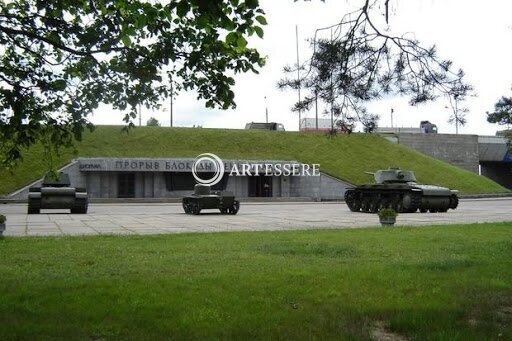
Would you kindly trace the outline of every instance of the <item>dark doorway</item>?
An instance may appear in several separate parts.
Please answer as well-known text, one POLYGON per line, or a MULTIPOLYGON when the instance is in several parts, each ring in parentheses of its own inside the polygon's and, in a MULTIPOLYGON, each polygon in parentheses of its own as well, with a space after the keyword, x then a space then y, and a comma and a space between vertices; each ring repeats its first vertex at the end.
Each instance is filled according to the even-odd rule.
POLYGON ((118 173, 118 197, 121 198, 134 198, 135 196, 135 173, 118 173))
MULTIPOLYGON (((194 191, 194 185, 197 183, 191 172, 165 172, 164 175, 166 186, 167 191, 194 191)), ((220 182, 211 187, 212 190, 220 191, 224 191, 226 189, 227 183, 229 177, 229 173, 225 172, 220 182)), ((208 172, 202 172, 199 177, 204 180, 213 178, 214 173, 208 172)))
POLYGON ((249 176, 249 197, 272 197, 272 177, 268 176, 249 176))

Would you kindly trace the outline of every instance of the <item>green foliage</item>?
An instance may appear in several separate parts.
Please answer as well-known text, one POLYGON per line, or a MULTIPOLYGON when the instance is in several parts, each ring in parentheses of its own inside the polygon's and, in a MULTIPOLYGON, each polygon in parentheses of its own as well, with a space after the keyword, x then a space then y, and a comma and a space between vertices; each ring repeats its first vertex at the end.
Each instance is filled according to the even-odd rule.
POLYGON ((381 218, 387 218, 385 217, 395 218, 399 215, 398 214, 394 209, 390 208, 385 208, 380 210, 379 209, 378 216, 381 218))
MULTIPOLYGON (((274 159, 283 160, 296 160, 306 163, 319 163, 321 171, 355 184, 369 183, 374 180, 364 172, 372 172, 380 169, 387 169, 390 165, 415 171, 418 182, 445 186, 467 193, 507 192, 507 190, 489 179, 429 157, 401 145, 392 143, 376 135, 354 133, 350 135, 342 134, 329 139, 324 134, 314 134, 253 130, 172 128, 156 127, 138 127, 126 133, 122 131, 122 127, 108 126, 100 126, 92 133, 84 134, 84 140, 76 145, 77 153, 72 149, 63 150, 55 161, 60 167, 78 157, 194 157, 205 152, 212 152, 223 158, 262 160, 274 159)), ((46 170, 41 163, 43 148, 38 145, 25 152, 27 156, 14 173, 0 172, 0 195, 8 193, 42 176, 46 170)))
POLYGON ((383 229, 382 228, 273 232, 214 233, 148 236, 38 237, 0 239, 0 279, 0 319, 5 325, 0 331, 0 339, 133 339, 156 340, 172 338, 182 340, 222 339, 229 340, 370 340, 378 322, 389 332, 410 340, 510 340, 512 336, 512 318, 509 313, 512 302, 512 227, 510 223, 383 229))
POLYGON ((512 126, 512 97, 508 98, 503 96, 495 105, 494 112, 491 113, 487 112, 487 121, 490 123, 496 123, 500 125, 512 126))
POLYGON ((0 224, 4 224, 6 221, 7 220, 5 215, 0 214, 0 224))
POLYGON ((260 37, 264 34, 260 26, 266 23, 258 1, 215 1, 193 0, 156 1, 134 0, 70 1, 0 0, 0 161, 5 166, 12 166, 26 148, 42 140, 46 130, 52 130, 51 146, 55 149, 72 144, 75 139, 80 140, 85 129, 91 128, 87 118, 102 102, 126 113, 125 120, 129 122, 136 117, 136 106, 141 105, 152 108, 158 107, 161 98, 169 95, 171 77, 176 91, 196 89, 199 99, 205 100, 208 107, 231 108, 235 106, 232 73, 254 71, 265 62, 256 50, 249 47, 246 38, 256 32, 260 37))
POLYGON ((496 123, 500 125, 506 125, 507 129, 504 134, 508 141, 507 143, 510 151, 512 151, 512 131, 510 128, 512 125, 512 97, 507 98, 503 96, 495 105, 495 110, 491 113, 487 112, 487 121, 490 123, 496 123))
POLYGON ((146 125, 147 126, 160 126, 160 122, 155 118, 154 117, 150 117, 147 122, 146 125))

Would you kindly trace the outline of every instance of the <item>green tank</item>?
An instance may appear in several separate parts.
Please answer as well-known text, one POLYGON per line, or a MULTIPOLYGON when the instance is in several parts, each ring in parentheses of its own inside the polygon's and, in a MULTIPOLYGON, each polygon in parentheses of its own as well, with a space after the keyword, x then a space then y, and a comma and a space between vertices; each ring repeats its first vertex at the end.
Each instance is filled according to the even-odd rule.
POLYGON ((70 209, 70 213, 86 214, 88 207, 88 195, 85 188, 76 188, 71 186, 69 175, 63 172, 59 172, 56 179, 47 173, 45 176, 41 187, 30 187, 28 197, 28 214, 39 214, 41 209, 70 209))
POLYGON ((448 209, 455 209, 458 205, 458 191, 438 186, 417 184, 414 172, 397 168, 390 168, 386 170, 379 170, 374 173, 367 173, 374 175, 375 180, 375 184, 365 184, 352 189, 348 189, 345 193, 345 201, 350 210, 354 212, 361 212, 376 213, 381 209, 387 207, 394 208, 397 212, 412 213, 419 211, 423 213, 428 212, 447 212, 448 209))
POLYGON ((222 214, 231 214, 236 215, 239 210, 240 205, 239 201, 235 200, 233 193, 227 192, 211 191, 210 186, 204 185, 196 184, 194 188, 194 193, 190 195, 183 197, 182 203, 185 213, 198 215, 204 209, 219 209, 222 214))

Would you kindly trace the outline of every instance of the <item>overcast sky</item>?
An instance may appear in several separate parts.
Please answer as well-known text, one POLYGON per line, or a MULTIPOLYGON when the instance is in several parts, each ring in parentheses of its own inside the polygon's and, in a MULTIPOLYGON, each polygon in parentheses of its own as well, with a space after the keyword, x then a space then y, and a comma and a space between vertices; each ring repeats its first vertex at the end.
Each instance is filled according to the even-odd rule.
MULTIPOLYGON (((462 68, 466 73, 467 81, 474 86, 477 97, 468 99, 465 104, 469 109, 467 125, 459 129, 459 133, 494 135, 499 126, 487 124, 485 112, 492 110, 496 101, 503 95, 512 97, 512 1, 496 0, 481 1, 445 0, 391 0, 392 10, 390 25, 394 32, 412 32, 424 46, 436 44, 440 58, 452 60, 455 68, 462 68)), ((238 108, 226 111, 205 109, 203 102, 197 100, 194 93, 181 93, 174 101, 174 126, 185 126, 200 125, 211 128, 243 128, 246 122, 263 122, 265 118, 265 107, 269 107, 269 121, 282 122, 287 130, 298 130, 298 115, 289 110, 297 99, 297 93, 293 91, 279 91, 275 85, 283 75, 282 66, 295 63, 296 57, 295 25, 299 27, 299 55, 302 62, 311 55, 310 45, 306 40, 314 35, 316 29, 339 22, 343 15, 361 5, 362 0, 318 0, 293 2, 293 0, 260 0, 268 21, 263 39, 254 39, 249 43, 267 57, 267 63, 259 74, 236 75, 235 100, 238 108)), ((447 123, 450 111, 444 107, 448 104, 443 99, 416 107, 409 106, 406 98, 394 97, 367 104, 369 111, 380 115, 379 126, 390 126, 390 110, 394 109, 393 125, 401 127, 418 127, 421 120, 428 120, 437 124, 441 133, 454 133, 456 128, 447 123)), ((94 124, 122 124, 123 114, 101 107, 92 118, 94 124)), ((169 125, 169 104, 165 103, 160 112, 141 111, 143 124, 153 115, 165 126, 169 125)), ((314 118, 314 109, 305 116, 314 118)))

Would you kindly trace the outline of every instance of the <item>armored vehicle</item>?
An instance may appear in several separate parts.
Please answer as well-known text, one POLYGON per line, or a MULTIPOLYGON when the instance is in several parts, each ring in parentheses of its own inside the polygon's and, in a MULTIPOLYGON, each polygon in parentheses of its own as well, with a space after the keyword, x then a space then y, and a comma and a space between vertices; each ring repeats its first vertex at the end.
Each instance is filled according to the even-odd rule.
POLYGON ((231 192, 227 192, 211 191, 210 186, 204 185, 196 184, 194 188, 194 193, 188 196, 186 196, 182 199, 182 203, 185 213, 198 215, 202 209, 219 209, 222 214, 237 214, 240 204, 231 192))
POLYGON ((433 124, 427 120, 428 121, 421 121, 420 124, 420 128, 422 133, 433 134, 437 134, 438 132, 438 130, 437 125, 433 124))
POLYGON ((41 209, 70 209, 71 213, 76 213, 83 214, 87 213, 88 205, 88 195, 85 188, 79 188, 71 187, 69 175, 63 172, 59 172, 57 178, 52 177, 49 173, 46 174, 41 187, 30 187, 28 197, 28 214, 39 214, 41 209))
POLYGON ((418 210, 423 213, 428 211, 433 212, 445 212, 449 209, 455 209, 458 205, 458 191, 438 186, 417 184, 414 172, 397 168, 390 168, 386 170, 379 170, 373 174, 375 179, 375 184, 365 184, 352 189, 347 190, 345 194, 345 201, 350 210, 354 212, 363 212, 376 213, 381 209, 387 207, 393 208, 398 212, 412 213, 418 210))

